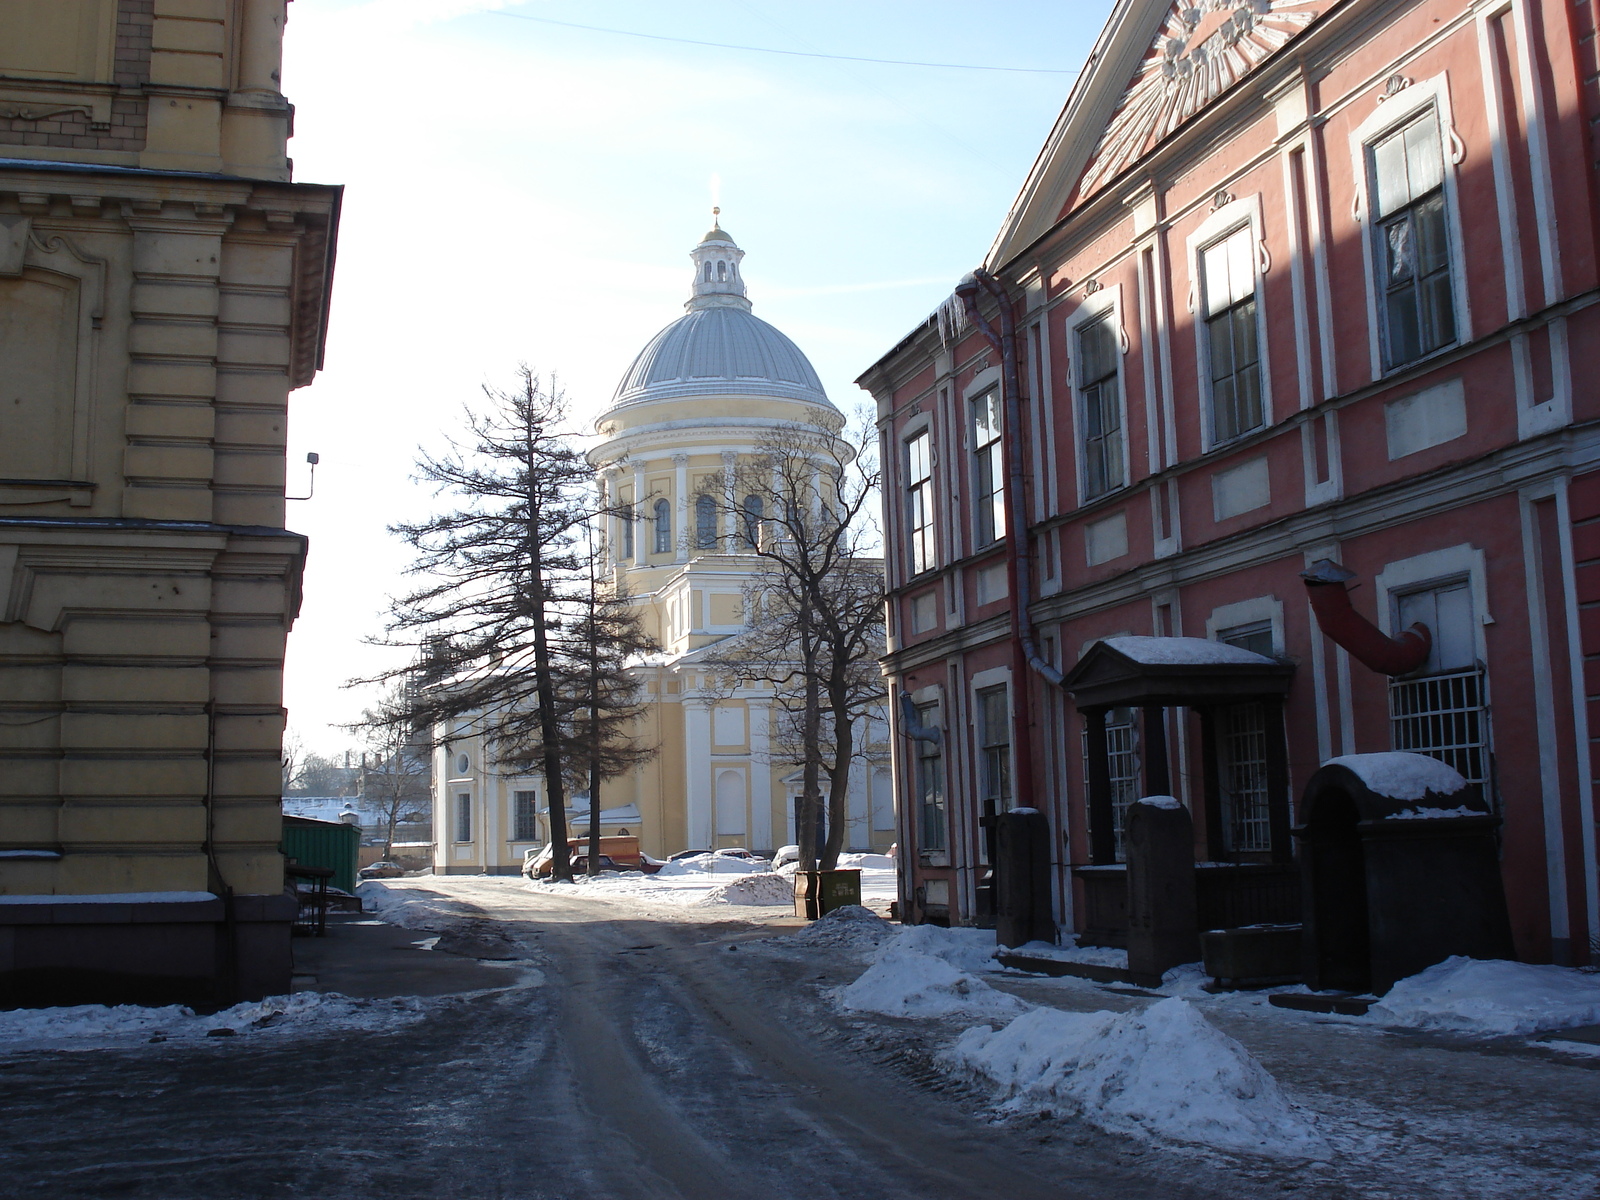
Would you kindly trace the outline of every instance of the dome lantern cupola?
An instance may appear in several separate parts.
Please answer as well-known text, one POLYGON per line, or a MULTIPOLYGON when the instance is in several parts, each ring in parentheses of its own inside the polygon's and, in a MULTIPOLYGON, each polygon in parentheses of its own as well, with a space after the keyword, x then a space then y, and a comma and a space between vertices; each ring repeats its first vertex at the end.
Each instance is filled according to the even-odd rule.
POLYGON ((719 225, 720 208, 713 208, 714 225, 691 252, 695 273, 691 298, 685 304, 686 310, 691 312, 716 307, 737 307, 749 312, 751 306, 738 267, 745 254, 719 225))

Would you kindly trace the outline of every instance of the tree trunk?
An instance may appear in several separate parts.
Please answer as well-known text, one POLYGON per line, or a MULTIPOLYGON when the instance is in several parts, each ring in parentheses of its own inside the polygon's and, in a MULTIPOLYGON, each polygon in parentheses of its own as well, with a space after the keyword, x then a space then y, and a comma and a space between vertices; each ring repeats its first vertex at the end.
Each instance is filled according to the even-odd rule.
POLYGON ((836 870, 839 856, 844 849, 848 823, 849 784, 854 748, 852 717, 846 699, 841 695, 837 681, 830 691, 830 709, 834 727, 834 760, 830 767, 829 822, 827 841, 822 857, 821 870, 836 870))
POLYGON ((533 450, 530 430, 526 461, 529 474, 529 514, 527 520, 530 600, 535 654, 536 693, 539 705, 544 774, 548 803, 552 857, 552 878, 570 882, 572 878, 559 744, 560 733, 546 624, 546 601, 541 547, 537 525, 538 497, 531 478, 533 450))
POLYGON ((596 602, 595 555, 591 544, 589 557, 588 624, 587 628, 589 720, 590 724, 588 749, 589 829, 587 872, 590 877, 598 876, 600 869, 600 758, 601 746, 599 692, 599 631, 596 621, 596 602))
POLYGON ((816 673, 816 648, 809 603, 802 602, 799 614, 802 666, 804 680, 802 793, 797 810, 797 843, 799 850, 798 869, 810 871, 818 869, 818 851, 816 835, 817 819, 821 810, 818 755, 821 727, 821 707, 820 688, 816 673))

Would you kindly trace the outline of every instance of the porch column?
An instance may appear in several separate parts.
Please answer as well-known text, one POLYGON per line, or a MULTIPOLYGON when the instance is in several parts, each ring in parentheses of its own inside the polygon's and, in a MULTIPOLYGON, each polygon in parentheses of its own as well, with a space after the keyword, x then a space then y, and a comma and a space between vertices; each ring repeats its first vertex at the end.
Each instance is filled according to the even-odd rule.
POLYGON ((1084 710, 1087 729, 1088 820, 1089 824, 1091 861, 1092 865, 1109 865, 1115 863, 1115 832, 1109 768, 1109 754, 1106 727, 1106 710, 1102 706, 1084 710))
POLYGON ((1143 724, 1145 790, 1148 795, 1171 795, 1171 786, 1165 723, 1165 710, 1162 706, 1148 705, 1142 708, 1143 724))
POLYGON ((1262 702, 1268 798, 1269 829, 1272 862, 1285 864, 1294 861, 1291 839, 1291 806, 1285 730, 1282 700, 1269 699, 1262 702))

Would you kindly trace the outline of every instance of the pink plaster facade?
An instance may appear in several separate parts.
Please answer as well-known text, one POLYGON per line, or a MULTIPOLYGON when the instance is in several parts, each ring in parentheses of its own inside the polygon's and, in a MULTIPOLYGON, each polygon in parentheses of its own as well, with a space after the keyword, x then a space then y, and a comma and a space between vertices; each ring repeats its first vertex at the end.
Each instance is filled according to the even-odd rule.
MULTIPOLYGON (((1026 461, 1025 537, 1040 654, 1064 672, 1095 639, 1123 633, 1264 639, 1296 668, 1285 708, 1291 796, 1328 757, 1397 748, 1396 683, 1351 659, 1318 631, 1298 573, 1324 557, 1355 570, 1354 606, 1389 631, 1420 604, 1435 604, 1454 647, 1417 678, 1463 678, 1475 697, 1471 737, 1501 827, 1502 865, 1518 954, 1532 961, 1592 962, 1600 937, 1592 734, 1600 712, 1600 559, 1600 273, 1597 268, 1595 0, 1362 0, 1182 5, 1122 0, 985 262, 1011 296, 1020 352, 1023 429, 1010 431, 1026 461), (1156 116, 1145 140, 1101 138, 1134 105, 1120 100, 1141 79, 1197 77, 1214 72, 1194 111, 1169 129, 1156 116), (1095 490, 1084 457, 1109 444, 1088 421, 1086 326, 1108 321, 1118 478, 1095 490), (1254 331, 1258 404, 1229 417, 1219 396, 1246 378, 1220 375, 1219 337, 1242 336, 1254 331), (1232 238, 1238 303, 1224 320, 1200 261, 1232 238), (1414 139, 1403 189, 1386 173, 1397 137, 1414 139), (1408 325, 1405 306, 1427 289, 1426 313, 1408 325), (1237 47, 1231 81, 1218 47, 1237 47)), ((916 742, 895 738, 905 909, 911 919, 982 920, 980 817, 996 735, 981 728, 979 693, 1004 684, 1010 722, 1030 725, 1032 761, 1010 761, 1012 780, 1026 773, 1052 829, 1057 921, 1075 929, 1084 897, 1072 870, 1089 862, 1080 715, 1067 695, 1034 670, 1015 678, 1003 537, 980 546, 973 402, 999 381, 1000 354, 951 308, 915 330, 860 379, 878 403, 886 477, 891 683, 941 726, 942 813, 927 807, 916 742), (934 552, 920 571, 909 548, 914 502, 931 511, 934 552), (913 497, 906 446, 924 432, 932 451, 931 480, 913 497)), ((1166 726, 1171 787, 1196 812, 1197 842, 1206 847, 1195 722, 1178 709, 1166 726)), ((1135 795, 1145 791, 1134 725, 1135 795)))

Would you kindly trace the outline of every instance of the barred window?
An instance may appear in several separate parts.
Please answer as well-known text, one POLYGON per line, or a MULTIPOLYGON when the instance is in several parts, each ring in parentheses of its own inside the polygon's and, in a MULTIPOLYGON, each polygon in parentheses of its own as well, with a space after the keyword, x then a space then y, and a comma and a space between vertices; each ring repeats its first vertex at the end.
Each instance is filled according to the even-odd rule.
MULTIPOLYGON (((919 852, 939 852, 947 849, 947 829, 944 772, 941 742, 919 740, 914 742, 916 759, 915 770, 919 819, 919 852)), ((939 725, 939 704, 933 703, 916 707, 919 725, 930 728, 939 725)))
POLYGON ((977 692, 981 759, 983 812, 986 816, 1008 811, 1011 806, 1011 790, 1010 733, 1007 688, 1004 684, 977 692))
POLYGON ((531 790, 519 790, 514 793, 513 841, 538 841, 538 835, 535 814, 535 805, 536 793, 531 790))
MULTIPOLYGON (((1123 841, 1128 811, 1139 795, 1140 765, 1139 738, 1135 710, 1123 707, 1109 710, 1106 714, 1106 733, 1115 861, 1124 861, 1123 841)), ((1082 735, 1082 746, 1085 769, 1085 792, 1088 788, 1088 743, 1086 729, 1082 735)))
POLYGON ((1218 765, 1222 796, 1223 817, 1227 848, 1234 853, 1264 852, 1272 849, 1269 810, 1265 712, 1260 702, 1223 707, 1217 710, 1218 765))
POLYGON ((1392 749, 1428 754, 1454 767, 1468 782, 1490 787, 1491 759, 1485 673, 1477 657, 1475 615, 1469 580, 1462 579, 1398 597, 1395 603, 1396 625, 1399 629, 1421 620, 1433 634, 1428 662, 1412 677, 1391 681, 1389 692, 1392 749))

